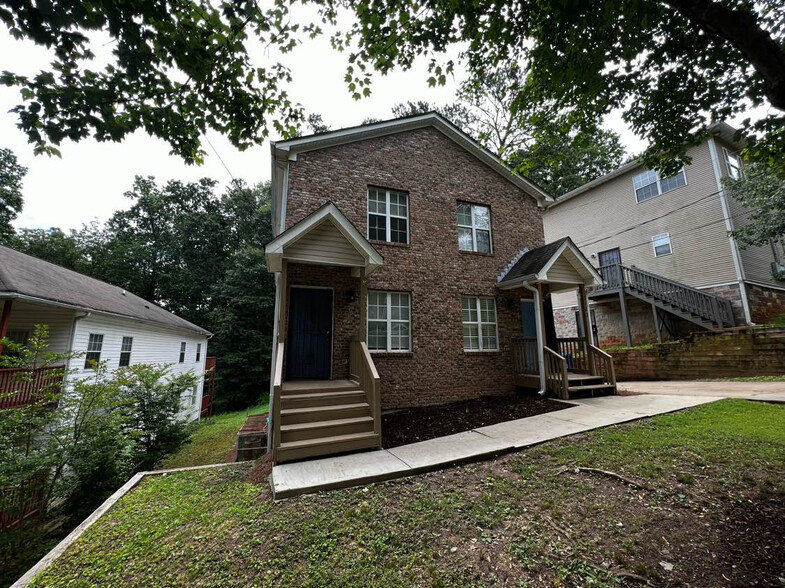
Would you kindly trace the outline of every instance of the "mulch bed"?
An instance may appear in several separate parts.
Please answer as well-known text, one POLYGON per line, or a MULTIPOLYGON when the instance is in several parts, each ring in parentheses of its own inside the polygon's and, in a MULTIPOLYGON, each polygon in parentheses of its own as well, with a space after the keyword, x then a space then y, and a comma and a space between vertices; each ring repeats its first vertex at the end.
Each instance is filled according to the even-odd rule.
POLYGON ((518 394, 501 396, 489 396, 442 405, 412 408, 382 414, 382 447, 386 449, 466 431, 476 428, 569 408, 569 405, 529 394, 518 394))

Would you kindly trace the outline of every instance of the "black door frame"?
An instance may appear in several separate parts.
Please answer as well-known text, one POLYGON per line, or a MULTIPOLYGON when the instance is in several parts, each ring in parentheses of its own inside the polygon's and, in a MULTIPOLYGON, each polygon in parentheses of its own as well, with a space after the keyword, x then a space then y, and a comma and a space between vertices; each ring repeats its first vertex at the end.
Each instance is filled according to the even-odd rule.
MULTIPOLYGON (((324 290, 330 291, 331 297, 331 313, 330 336, 330 344, 329 371, 328 380, 332 379, 333 373, 334 341, 335 333, 334 329, 335 323, 335 289, 332 287, 292 284, 288 286, 287 298, 289 302, 286 309, 287 317, 286 330, 288 338, 289 322, 289 318, 291 310, 291 289, 301 289, 324 290)), ((288 375, 288 368, 289 352, 290 346, 287 344, 286 363, 287 368, 284 373, 288 375)))

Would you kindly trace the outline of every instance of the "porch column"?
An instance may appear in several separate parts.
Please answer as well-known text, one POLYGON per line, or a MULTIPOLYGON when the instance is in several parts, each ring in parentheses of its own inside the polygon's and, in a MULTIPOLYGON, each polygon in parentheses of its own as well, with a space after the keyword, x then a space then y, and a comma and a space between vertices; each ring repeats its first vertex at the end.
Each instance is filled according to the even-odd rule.
MULTIPOLYGON (((9 299, 5 301, 3 306, 2 315, 0 315, 0 340, 6 337, 7 331, 7 327, 9 322, 11 309, 13 301, 9 299)), ((0 354, 2 354, 3 347, 0 343, 0 354)))
POLYGON ((359 331, 360 337, 360 341, 367 343, 367 279, 363 273, 360 278, 360 294, 359 298, 360 308, 360 327, 359 331))
MULTIPOLYGON (((583 348, 584 356, 588 359, 590 358, 589 349, 592 333, 591 332, 591 325, 589 315, 589 308, 588 299, 585 286, 582 284, 578 286, 578 291, 580 307, 580 316, 582 324, 582 328, 584 335, 583 348)), ((589 360, 589 367, 592 375, 596 375, 596 366, 593 360, 589 360)))
POLYGON ((625 334, 626 346, 632 346, 632 338, 628 315, 625 295, 624 288, 620 288, 619 295, 620 307, 625 334))
POLYGON ((278 331, 278 342, 284 342, 286 337, 288 326, 286 319, 287 315, 288 289, 287 270, 288 263, 285 259, 282 264, 281 276, 279 283, 279 287, 282 295, 279 310, 278 322, 279 326, 278 331))

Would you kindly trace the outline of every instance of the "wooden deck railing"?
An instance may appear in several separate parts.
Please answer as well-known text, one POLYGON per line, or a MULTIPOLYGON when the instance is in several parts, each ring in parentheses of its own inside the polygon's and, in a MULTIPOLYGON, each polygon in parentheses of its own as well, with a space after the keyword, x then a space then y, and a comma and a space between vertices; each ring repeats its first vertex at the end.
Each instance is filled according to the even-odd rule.
POLYGON ((275 453, 280 444, 281 408, 281 401, 283 381, 283 370, 285 343, 280 341, 277 345, 275 369, 273 379, 272 419, 267 431, 272 430, 273 438, 272 446, 273 454, 273 459, 275 459, 275 453))
POLYGON ((511 347, 512 353, 514 374, 519 375, 527 374, 528 375, 535 375, 539 374, 538 361, 537 342, 536 337, 527 337, 517 336, 511 338, 511 347))
POLYGON ((599 291, 623 287, 632 291, 647 295, 657 300, 677 307, 682 310, 713 322, 720 327, 727 326, 734 326, 735 322, 732 306, 730 301, 653 273, 633 267, 628 267, 621 264, 611 264, 598 268, 603 279, 603 284, 594 290, 599 291))
POLYGON ((378 435, 381 443, 381 412, 380 389, 380 378, 368 349, 366 342, 355 339, 350 343, 350 374, 352 378, 357 380, 364 391, 374 420, 374 432, 378 435))
POLYGON ((567 360, 568 368, 572 371, 586 373, 592 372, 588 351, 586 347, 587 341, 585 337, 567 337, 557 339, 556 352, 561 355, 567 360))
POLYGON ((569 385, 568 377, 567 362, 564 357, 547 347, 543 347, 545 354, 545 363, 546 383, 547 389, 554 393, 560 398, 565 399, 569 399, 569 393, 568 389, 569 385))
POLYGON ((0 531, 9 528, 32 516, 44 511, 44 502, 46 498, 46 488, 47 478, 46 473, 27 477, 20 486, 0 488, 0 531))
POLYGON ((0 368, 0 410, 14 408, 34 403, 39 400, 41 396, 59 392, 64 378, 65 366, 61 365, 43 367, 35 369, 11 368, 0 368))

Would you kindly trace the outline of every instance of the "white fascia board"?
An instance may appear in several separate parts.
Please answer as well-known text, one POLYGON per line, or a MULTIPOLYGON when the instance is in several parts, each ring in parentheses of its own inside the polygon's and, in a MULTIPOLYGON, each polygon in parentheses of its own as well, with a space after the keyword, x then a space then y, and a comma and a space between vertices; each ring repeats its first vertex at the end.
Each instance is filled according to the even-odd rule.
MULTIPOLYGON (((568 238, 539 272, 538 278, 547 280, 547 272, 561 255, 568 249, 573 253, 580 263, 585 272, 589 274, 592 282, 597 285, 602 283, 602 278, 596 269, 585 257, 576 246, 572 243, 571 239, 568 238)), ((582 273, 579 268, 575 268, 578 273, 582 273)), ((575 266, 570 262, 571 265, 575 266)))

